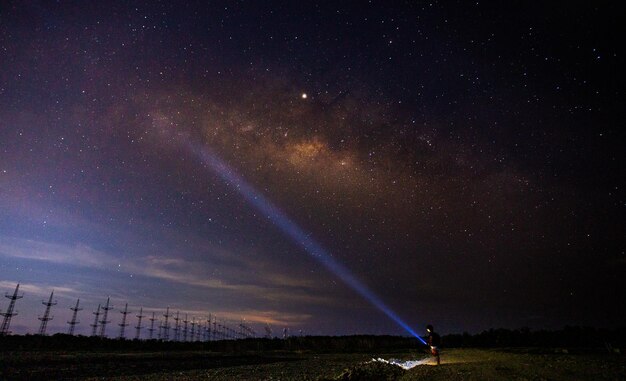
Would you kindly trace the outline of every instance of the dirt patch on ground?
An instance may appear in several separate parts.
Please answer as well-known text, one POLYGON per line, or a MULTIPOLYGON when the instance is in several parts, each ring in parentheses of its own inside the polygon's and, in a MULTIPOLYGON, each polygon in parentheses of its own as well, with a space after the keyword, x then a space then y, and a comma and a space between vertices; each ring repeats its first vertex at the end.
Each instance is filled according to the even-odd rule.
POLYGON ((404 374, 404 370, 398 366, 377 362, 366 362, 368 363, 358 365, 346 370, 338 376, 331 380, 344 381, 368 381, 372 380, 389 381, 394 381, 400 378, 404 374))

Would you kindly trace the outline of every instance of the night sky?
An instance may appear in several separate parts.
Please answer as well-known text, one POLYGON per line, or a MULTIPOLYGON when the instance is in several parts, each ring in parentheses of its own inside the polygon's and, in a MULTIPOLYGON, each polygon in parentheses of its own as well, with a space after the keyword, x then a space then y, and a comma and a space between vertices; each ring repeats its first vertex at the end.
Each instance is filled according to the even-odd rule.
MULTIPOLYGON (((263 197, 418 332, 429 322, 443 332, 474 332, 493 327, 561 328, 565 325, 616 326, 625 319, 626 218, 623 54, 619 38, 617 3, 564 3, 437 1, 287 2, 259 1, 205 2, 67 2, 9 1, 0 3, 0 292, 11 292, 19 281, 24 292, 11 326, 14 333, 36 332, 44 308, 40 303, 54 288, 57 301, 48 332, 64 332, 76 297, 82 300, 77 333, 89 333, 93 310, 111 295, 113 335, 125 302, 135 315, 139 307, 162 314, 167 306, 193 317, 215 316, 229 322, 247 321, 261 333, 266 323, 279 335, 284 327, 309 334, 408 334, 309 253, 254 203, 263 197), (242 192, 242 184, 226 179, 206 159, 207 155, 222 161, 257 194, 252 202, 242 192)), ((0 308, 4 313, 9 301, 3 297, 0 308)))

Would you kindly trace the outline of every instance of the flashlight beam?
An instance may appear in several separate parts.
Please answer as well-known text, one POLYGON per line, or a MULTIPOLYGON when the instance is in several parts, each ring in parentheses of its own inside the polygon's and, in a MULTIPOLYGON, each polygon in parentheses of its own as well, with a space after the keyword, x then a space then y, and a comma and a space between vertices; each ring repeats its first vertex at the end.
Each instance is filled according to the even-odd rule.
POLYGON ((247 201, 262 214, 274 223, 277 227, 297 244, 301 246, 308 254, 318 261, 360 295, 381 311, 407 332, 418 339, 425 345, 428 345, 423 339, 371 290, 351 273, 348 268, 339 262, 326 250, 284 213, 262 194, 256 190, 222 160, 205 147, 187 142, 188 148, 205 164, 209 167, 224 181, 229 184, 247 201))

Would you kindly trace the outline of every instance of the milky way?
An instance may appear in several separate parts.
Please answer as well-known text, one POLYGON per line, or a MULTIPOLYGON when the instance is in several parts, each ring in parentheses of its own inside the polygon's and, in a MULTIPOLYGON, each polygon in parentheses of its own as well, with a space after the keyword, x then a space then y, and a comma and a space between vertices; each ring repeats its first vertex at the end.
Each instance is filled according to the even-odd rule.
MULTIPOLYGON (((428 322, 448 332, 499 327, 558 327, 568 324, 615 325, 623 318, 624 233, 624 133, 617 124, 624 97, 615 78, 624 61, 612 37, 617 27, 616 10, 576 6, 411 3, 350 5, 217 3, 211 5, 108 2, 104 4, 11 4, 2 6, 0 28, 0 290, 7 293, 20 281, 26 296, 18 305, 23 313, 13 321, 15 332, 32 332, 37 326, 41 300, 53 289, 60 302, 49 330, 62 331, 77 296, 89 312, 110 295, 115 305, 152 312, 171 308, 199 317, 214 314, 227 321, 248 320, 260 330, 263 325, 320 334, 405 333, 289 239, 204 162, 180 144, 181 137, 212 151, 297 224, 420 333, 428 322)), ((76 332, 89 333, 85 323, 76 332)))

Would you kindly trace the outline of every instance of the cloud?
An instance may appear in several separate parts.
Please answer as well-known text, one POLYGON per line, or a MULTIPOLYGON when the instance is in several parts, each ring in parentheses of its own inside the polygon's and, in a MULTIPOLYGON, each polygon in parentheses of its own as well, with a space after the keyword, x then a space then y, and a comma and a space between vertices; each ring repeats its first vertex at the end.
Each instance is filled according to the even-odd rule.
MULTIPOLYGON (((230 325, 240 323, 242 320, 247 323, 258 324, 264 324, 286 326, 297 326, 305 324, 313 315, 301 313, 293 313, 275 310, 241 309, 232 310, 218 309, 209 310, 199 309, 186 309, 179 311, 182 316, 186 315, 189 319, 193 318, 206 320, 210 316, 213 318, 217 318, 219 322, 225 322, 230 325)), ((153 308, 147 307, 143 309, 144 313, 154 311, 158 313, 162 313, 164 308, 153 308)), ((175 314, 176 310, 170 309, 170 313, 175 314)))
POLYGON ((119 263, 114 257, 103 252, 94 249, 86 245, 80 244, 73 245, 52 243, 20 238, 3 237, 0 241, 0 254, 1 256, 41 261, 62 264, 68 264, 82 267, 103 268, 119 263))
POLYGON ((184 285, 222 291, 227 291, 275 302, 288 301, 306 303, 328 304, 333 300, 320 294, 312 281, 290 277, 284 274, 274 273, 266 271, 261 274, 256 274, 253 270, 258 264, 257 260, 247 261, 240 256, 230 256, 231 263, 222 263, 218 276, 211 268, 210 257, 200 261, 189 260, 181 257, 169 257, 153 255, 142 256, 134 255, 127 258, 118 258, 83 244, 60 244, 17 238, 3 237, 0 241, 0 256, 32 260, 73 266, 106 270, 113 268, 120 272, 173 282, 184 285))
MULTIPOLYGON (((39 283, 20 283, 19 291, 21 293, 43 297, 48 297, 53 289, 56 295, 71 296, 75 297, 85 294, 74 286, 39 283)), ((7 293, 11 294, 15 288, 18 282, 14 281, 2 280, 0 283, 0 289, 5 290, 11 290, 7 293)))
POLYGON ((141 263, 133 262, 125 266, 125 271, 196 287, 200 287, 210 289, 221 290, 250 295, 260 299, 275 301, 297 301, 304 303, 327 304, 333 300, 316 292, 317 288, 310 280, 293 278, 282 274, 273 274, 269 272, 264 272, 262 277, 254 276, 250 266, 236 269, 237 274, 230 274, 228 268, 223 268, 219 271, 223 274, 228 274, 232 279, 234 275, 238 279, 247 279, 247 282, 234 282, 211 275, 210 265, 204 262, 183 260, 179 258, 167 258, 150 256, 142 258, 141 263))

